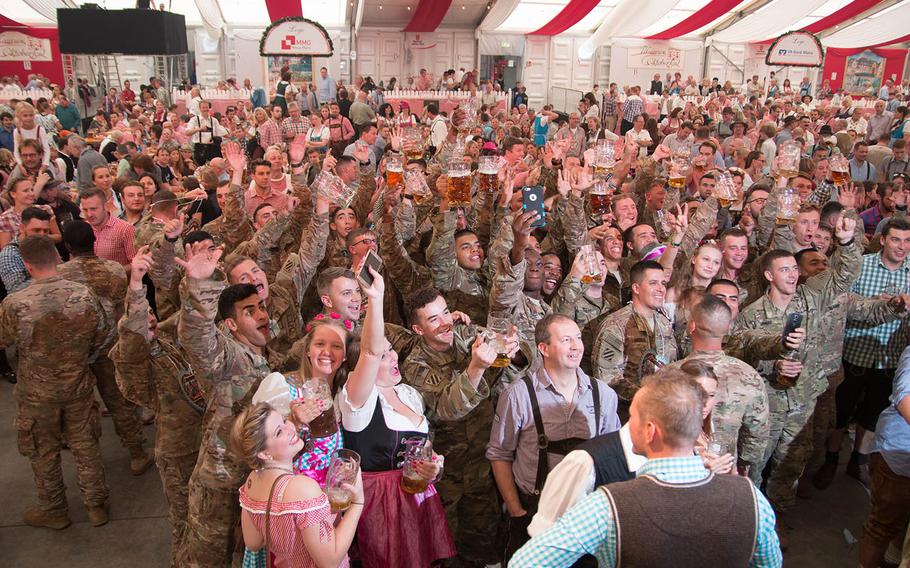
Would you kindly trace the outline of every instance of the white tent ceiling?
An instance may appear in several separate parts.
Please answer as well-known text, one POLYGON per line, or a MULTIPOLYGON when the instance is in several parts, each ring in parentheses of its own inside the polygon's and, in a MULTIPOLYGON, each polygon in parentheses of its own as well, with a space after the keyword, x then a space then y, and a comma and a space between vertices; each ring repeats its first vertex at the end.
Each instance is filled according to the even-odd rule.
MULTIPOLYGON (((738 43, 768 40, 787 31, 805 28, 862 0, 743 0, 724 14, 712 14, 710 21, 698 29, 688 29, 674 37, 705 38, 713 42, 738 43)), ((567 29, 565 33, 590 36, 592 46, 610 42, 612 37, 645 37, 665 32, 703 10, 710 10, 711 0, 600 0, 589 12, 567 29)), ((544 27, 570 3, 566 0, 453 0, 440 26, 449 29, 479 28, 485 32, 517 34, 529 33, 544 27)), ((827 29, 819 31, 823 44, 839 47, 858 47, 886 43, 904 38, 910 9, 910 0, 883 0, 870 3, 866 13, 844 17, 827 29)), ((301 0, 302 14, 330 28, 343 28, 352 24, 350 19, 355 7, 363 11, 360 26, 402 29, 407 25, 420 2, 438 0, 301 0)), ((266 0, 153 0, 153 4, 164 2, 166 9, 184 15, 188 26, 204 26, 213 31, 226 27, 265 27, 270 21, 266 0)), ((2 14, 12 20, 31 26, 52 27, 56 22, 56 7, 77 7, 81 0, 2 0, 2 14)), ((104 9, 133 8, 135 0, 94 0, 104 9)))

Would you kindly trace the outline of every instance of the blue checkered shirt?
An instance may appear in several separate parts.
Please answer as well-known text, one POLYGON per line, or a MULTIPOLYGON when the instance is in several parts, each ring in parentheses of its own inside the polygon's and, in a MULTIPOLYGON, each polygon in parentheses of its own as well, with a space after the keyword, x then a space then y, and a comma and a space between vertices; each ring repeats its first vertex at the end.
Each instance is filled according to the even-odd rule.
POLYGON ((634 121, 635 117, 643 113, 644 105, 640 97, 632 95, 626 100, 623 106, 623 119, 630 123, 634 121))
POLYGON ((21 290, 29 283, 30 277, 19 253, 19 244, 17 235, 0 253, 0 277, 8 294, 21 290))
MULTIPOLYGON (((848 325, 845 331, 843 355, 845 360, 855 366, 874 369, 895 369, 903 349, 907 344, 910 333, 910 326, 906 319, 902 318, 884 324, 873 326, 860 324, 848 325)), ((865 297, 879 296, 888 287, 906 294, 910 288, 910 261, 905 261, 903 265, 894 271, 887 269, 881 261, 881 253, 863 255, 861 272, 850 291, 865 297)))
MULTIPOLYGON (((570 566, 583 555, 590 554, 596 557, 599 568, 617 566, 617 535, 613 511, 605 493, 599 490, 592 493, 576 506, 569 510, 552 526, 519 549, 509 562, 510 568, 570 566)), ((765 497, 753 487, 753 491, 758 510, 758 536, 749 567, 782 567, 782 555, 775 527, 775 514, 765 497)), ((666 483, 691 483, 705 478, 710 474, 699 456, 651 459, 636 472, 639 476, 648 474, 666 483)))

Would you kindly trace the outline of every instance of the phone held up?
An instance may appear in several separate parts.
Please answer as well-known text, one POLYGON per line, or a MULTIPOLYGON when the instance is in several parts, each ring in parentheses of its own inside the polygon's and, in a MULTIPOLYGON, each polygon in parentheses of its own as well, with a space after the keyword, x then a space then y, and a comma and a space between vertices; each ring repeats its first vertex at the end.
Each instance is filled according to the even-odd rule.
POLYGON ((368 269, 371 268, 378 273, 381 269, 382 265, 382 259, 374 251, 370 250, 365 257, 364 262, 358 274, 358 280, 362 282, 365 286, 370 286, 373 284, 374 278, 368 269))
POLYGON ((544 204, 544 197, 543 186, 523 186, 522 191, 523 211, 536 211, 538 214, 538 219, 533 222, 531 226, 537 228, 546 226, 546 212, 544 204))

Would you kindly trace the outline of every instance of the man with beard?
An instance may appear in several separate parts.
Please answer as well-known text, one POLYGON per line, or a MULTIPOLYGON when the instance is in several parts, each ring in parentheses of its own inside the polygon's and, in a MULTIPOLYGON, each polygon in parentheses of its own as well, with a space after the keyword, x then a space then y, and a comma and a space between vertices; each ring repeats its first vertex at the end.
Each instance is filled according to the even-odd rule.
POLYGON ((758 487, 762 481, 762 472, 770 459, 772 467, 767 483, 766 493, 777 511, 782 514, 795 504, 795 486, 810 456, 811 434, 806 426, 813 412, 817 398, 827 388, 827 379, 821 357, 829 332, 820 326, 826 321, 822 316, 843 292, 847 291, 859 273, 862 265, 860 247, 855 238, 856 221, 843 215, 837 225, 836 236, 841 245, 832 259, 832 267, 800 285, 798 265, 792 254, 782 250, 768 251, 761 260, 761 273, 769 283, 768 291, 762 297, 745 308, 738 317, 733 331, 734 335, 744 330, 761 330, 780 333, 791 313, 799 313, 802 319, 801 326, 808 332, 799 350, 790 352, 786 358, 760 361, 755 367, 768 383, 770 419, 770 437, 763 461, 751 469, 750 476, 758 487))
POLYGON ((619 414, 621 419, 627 418, 629 405, 639 386, 643 365, 647 365, 646 359, 650 352, 658 364, 667 364, 677 359, 677 347, 670 320, 659 308, 663 307, 667 281, 663 268, 656 261, 640 261, 632 267, 629 278, 633 302, 603 319, 595 335, 594 348, 591 355, 592 366, 596 377, 606 382, 617 391, 620 398, 619 414))
MULTIPOLYGON (((493 418, 493 395, 502 390, 505 376, 514 376, 523 370, 514 365, 502 370, 489 368, 498 355, 495 348, 483 338, 483 328, 456 322, 440 292, 432 288, 425 288, 414 293, 410 299, 408 318, 412 329, 419 337, 419 341, 401 366, 402 377, 423 395, 427 415, 435 432, 434 449, 446 457, 446 474, 436 485, 442 500, 459 556, 451 562, 452 566, 482 567, 499 561, 499 509, 489 463, 484 454, 484 448, 489 439, 493 418)), ((512 357, 520 348, 515 328, 507 338, 507 352, 512 357)), ((527 362, 534 358, 527 345, 523 353, 527 362)))
POLYGON ((266 346, 271 333, 269 315, 261 292, 266 285, 264 275, 256 284, 244 283, 226 287, 224 275, 216 271, 221 251, 195 253, 188 245, 185 252, 186 260, 174 258, 187 274, 181 286, 181 307, 178 338, 192 367, 200 372, 201 383, 205 385, 207 401, 199 459, 189 481, 186 543, 182 565, 217 568, 231 564, 240 543, 234 542, 234 529, 239 517, 239 503, 237 491, 247 472, 243 465, 234 460, 228 449, 228 433, 236 415, 249 404, 257 386, 279 359, 280 354, 271 352, 266 346), (221 330, 215 323, 216 316, 224 321, 221 330))
POLYGON ((877 228, 882 220, 890 218, 894 214, 896 202, 895 201, 896 196, 893 186, 889 183, 881 183, 877 185, 876 192, 879 198, 875 204, 859 214, 860 218, 863 222, 866 236, 870 238, 874 235, 877 228))

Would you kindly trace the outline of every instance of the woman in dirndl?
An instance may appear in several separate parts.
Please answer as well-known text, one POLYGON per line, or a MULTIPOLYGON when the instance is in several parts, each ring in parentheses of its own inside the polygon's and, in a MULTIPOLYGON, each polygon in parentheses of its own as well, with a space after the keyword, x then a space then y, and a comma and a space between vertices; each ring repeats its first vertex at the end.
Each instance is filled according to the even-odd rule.
POLYGON ((442 457, 433 453, 411 465, 427 489, 415 494, 402 490, 404 452, 416 441, 421 446, 428 436, 428 425, 420 392, 402 382, 398 364, 398 355, 384 336, 383 313, 384 280, 370 267, 374 282, 369 286, 360 284, 369 301, 360 342, 353 342, 348 350, 348 361, 358 360, 336 398, 335 406, 341 410, 345 447, 360 453, 366 506, 357 529, 356 552, 352 549, 352 559, 358 559, 364 568, 398 566, 416 568, 427 567, 454 556, 456 552, 441 501, 432 483, 442 472, 442 457))
POLYGON ((281 80, 277 83, 274 97, 272 101, 272 105, 279 105, 282 109, 282 117, 288 117, 287 97, 289 88, 292 88, 291 82, 291 74, 289 70, 283 69, 281 73, 281 80))

